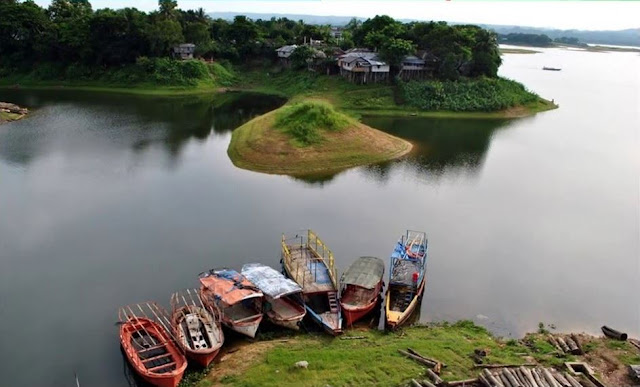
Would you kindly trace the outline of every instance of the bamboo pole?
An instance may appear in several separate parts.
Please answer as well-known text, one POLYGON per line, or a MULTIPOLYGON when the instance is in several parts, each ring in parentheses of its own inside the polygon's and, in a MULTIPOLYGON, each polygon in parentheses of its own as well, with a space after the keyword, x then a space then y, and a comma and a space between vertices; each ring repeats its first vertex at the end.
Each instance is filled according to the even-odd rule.
POLYGON ((483 369, 482 373, 485 377, 491 384, 492 386, 503 387, 504 387, 503 383, 496 379, 494 375, 490 373, 487 369, 483 369))
POLYGON ((532 374, 531 370, 528 370, 530 369, 524 367, 520 367, 521 372, 523 373, 528 382, 531 386, 532 387, 540 387, 537 383, 532 374))
POLYGON ((443 381, 437 374, 430 369, 427 369, 426 372, 427 377, 428 377, 432 380, 434 384, 438 385, 442 383, 443 381))
POLYGON ((560 383, 562 387, 572 387, 571 385, 561 373, 557 372, 552 375, 556 378, 556 381, 560 383))
POLYGON ((568 373, 565 372, 564 376, 571 385, 573 387, 582 387, 582 386, 573 376, 568 373))
POLYGON ((570 351, 569 347, 566 343, 562 337, 557 337, 556 339, 562 349, 565 353, 569 353, 570 351))
POLYGON ((436 359, 424 356, 425 355, 422 355, 413 349, 411 348, 407 348, 407 351, 410 353, 420 357, 424 359, 432 362, 436 364, 441 364, 442 367, 446 368, 447 366, 446 364, 436 359))
POLYGON ((473 385, 478 384, 479 380, 479 378, 475 378, 473 379, 469 379, 454 381, 446 382, 447 387, 459 387, 457 386, 463 387, 467 385, 473 385))
POLYGON ((407 352, 403 350, 398 349, 397 351, 401 354, 418 362, 429 367, 433 367, 434 365, 433 363, 414 355, 407 352))
POLYGON ((498 371, 498 376, 504 385, 506 387, 515 387, 517 386, 513 386, 507 376, 506 372, 503 371, 506 369, 502 369, 498 371))
POLYGON ((505 368, 501 371, 504 373, 512 387, 523 387, 522 385, 515 375, 507 368, 505 368))
POLYGON ((544 368, 542 368, 542 373, 544 376, 550 387, 560 387, 560 386, 555 379, 548 369, 544 368))
POLYGON ((522 364, 477 364, 473 366, 476 368, 490 368, 488 369, 495 368, 511 368, 523 366, 535 366, 538 364, 532 363, 526 363, 522 364))

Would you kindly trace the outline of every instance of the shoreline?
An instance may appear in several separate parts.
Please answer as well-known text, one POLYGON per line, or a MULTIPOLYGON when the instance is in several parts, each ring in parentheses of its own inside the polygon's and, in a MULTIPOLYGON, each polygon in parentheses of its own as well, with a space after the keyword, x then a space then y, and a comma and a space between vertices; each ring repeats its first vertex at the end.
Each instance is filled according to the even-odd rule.
POLYGON ((475 365, 474 352, 480 349, 487 354, 480 359, 485 364, 518 365, 531 364, 566 371, 565 362, 586 362, 593 369, 595 378, 611 386, 633 385, 626 366, 640 361, 640 351, 629 343, 585 334, 549 332, 542 326, 538 332, 525 334, 521 339, 496 338, 488 330, 469 321, 460 321, 452 324, 446 323, 408 326, 396 332, 384 332, 359 325, 336 338, 320 334, 308 334, 292 332, 266 332, 254 342, 239 338, 226 345, 213 366, 190 379, 188 386, 239 385, 293 386, 298 385, 405 385, 413 378, 422 379, 425 371, 424 365, 403 356, 397 351, 412 348, 421 354, 447 365, 440 371, 440 377, 447 382, 476 378, 482 369, 475 365), (550 343, 559 337, 576 337, 583 355, 562 353, 550 343), (299 369, 294 366, 296 361, 309 361, 308 369, 299 369))

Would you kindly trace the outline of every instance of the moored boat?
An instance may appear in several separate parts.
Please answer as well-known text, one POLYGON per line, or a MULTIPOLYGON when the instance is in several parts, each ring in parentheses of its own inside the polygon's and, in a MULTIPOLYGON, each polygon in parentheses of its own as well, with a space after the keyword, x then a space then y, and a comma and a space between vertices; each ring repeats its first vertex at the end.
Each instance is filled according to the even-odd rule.
POLYGON ((374 257, 358 257, 343 274, 341 278, 341 288, 340 301, 341 309, 346 325, 349 326, 372 311, 377 305, 383 285, 384 263, 380 258, 374 257))
POLYGON ((284 273, 303 288, 303 296, 308 316, 328 333, 335 335, 342 333, 342 318, 338 299, 336 273, 333 254, 311 229, 289 237, 283 235, 281 243, 281 261, 284 273))
POLYGON ((543 70, 552 71, 561 71, 561 68, 557 68, 544 66, 543 69, 543 70))
POLYGON ((416 309, 424 291, 426 279, 427 240, 426 233, 415 231, 407 231, 396 244, 390 258, 390 265, 389 282, 385 297, 385 307, 386 327, 393 330, 404 324, 416 309))
POLYGON ((206 305, 219 308, 221 312, 221 320, 224 325, 237 332, 250 337, 255 337, 259 325, 263 318, 262 309, 262 303, 263 293, 258 290, 256 286, 235 270, 226 268, 208 270, 199 275, 201 285, 200 290, 200 296, 206 305))
POLYGON ((263 310, 268 319, 275 324, 287 328, 297 330, 299 329, 299 325, 306 313, 304 302, 302 296, 302 288, 292 280, 287 278, 281 273, 268 266, 257 263, 247 264, 242 267, 241 273, 259 289, 264 295, 263 310))
POLYGON ((125 307, 119 309, 120 325, 119 334, 121 344, 128 361, 136 372, 149 384, 160 387, 176 387, 180 383, 187 365, 187 360, 179 348, 164 321, 164 314, 160 307, 153 303, 144 303, 125 307))
POLYGON ((174 293, 171 298, 172 313, 170 322, 176 341, 188 358, 194 361, 203 367, 208 366, 218 354, 224 342, 224 336, 220 324, 220 311, 213 305, 205 306, 196 289, 187 289, 183 291, 174 293))

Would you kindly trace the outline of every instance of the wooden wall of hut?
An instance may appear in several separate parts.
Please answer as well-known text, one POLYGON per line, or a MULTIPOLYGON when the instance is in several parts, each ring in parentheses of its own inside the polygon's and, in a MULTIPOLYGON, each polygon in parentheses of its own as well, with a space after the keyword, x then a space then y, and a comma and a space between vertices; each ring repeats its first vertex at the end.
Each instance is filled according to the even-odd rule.
POLYGON ((386 83, 389 79, 389 72, 355 72, 346 70, 341 68, 340 71, 341 76, 350 82, 357 84, 382 83, 386 83))

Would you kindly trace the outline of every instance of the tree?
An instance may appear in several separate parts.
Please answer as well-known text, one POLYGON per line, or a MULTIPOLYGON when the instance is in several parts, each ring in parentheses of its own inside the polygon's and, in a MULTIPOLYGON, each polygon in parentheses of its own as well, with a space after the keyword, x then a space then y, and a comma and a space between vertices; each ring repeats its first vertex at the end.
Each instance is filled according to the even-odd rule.
POLYGON ((161 14, 163 18, 168 19, 174 19, 175 17, 175 10, 177 7, 177 1, 175 0, 158 0, 159 10, 160 16, 161 14))
POLYGON ((412 42, 404 39, 396 38, 390 38, 383 42, 380 51, 380 55, 386 62, 392 66, 397 66, 402 63, 403 58, 407 55, 414 52, 415 48, 412 42))
POLYGON ((303 45, 296 48, 291 54, 289 58, 293 68, 299 69, 307 67, 308 60, 312 59, 315 53, 314 49, 307 45, 303 45))
POLYGON ((154 56, 164 56, 169 54, 172 47, 183 42, 184 40, 180 24, 176 21, 167 19, 158 21, 151 25, 148 35, 150 46, 150 53, 154 56))

